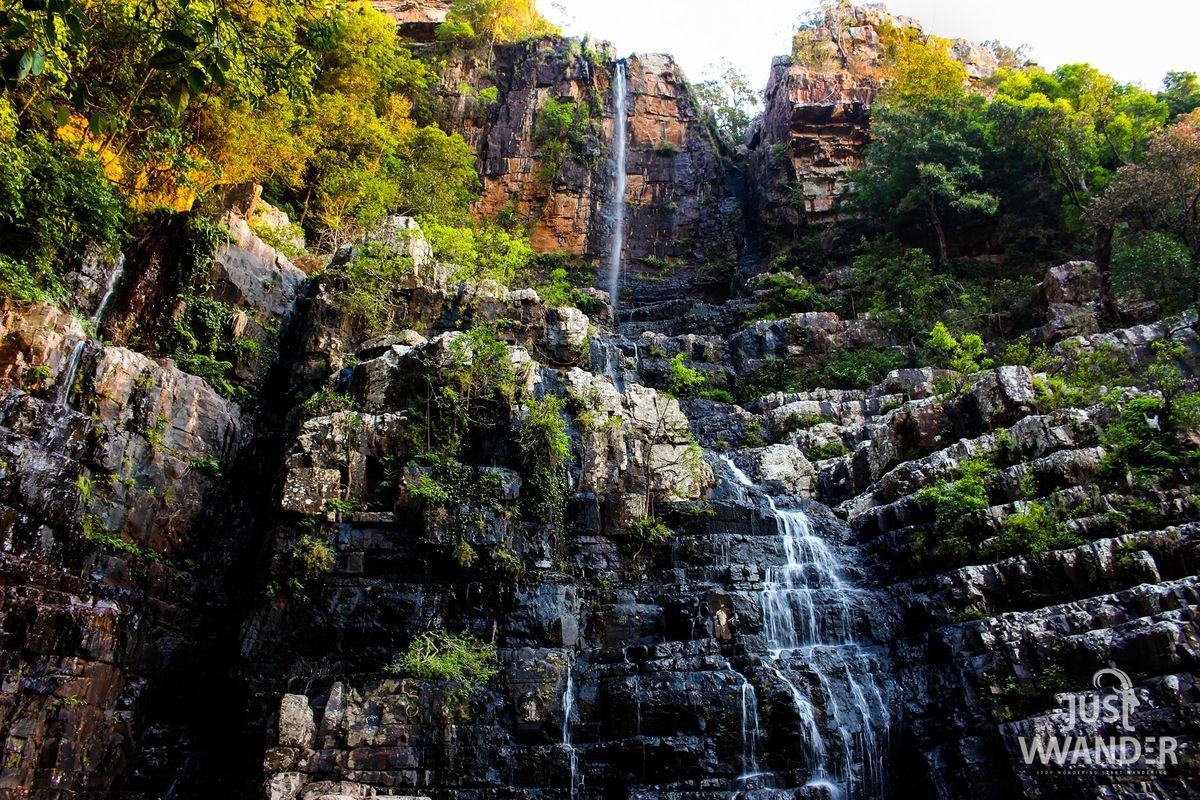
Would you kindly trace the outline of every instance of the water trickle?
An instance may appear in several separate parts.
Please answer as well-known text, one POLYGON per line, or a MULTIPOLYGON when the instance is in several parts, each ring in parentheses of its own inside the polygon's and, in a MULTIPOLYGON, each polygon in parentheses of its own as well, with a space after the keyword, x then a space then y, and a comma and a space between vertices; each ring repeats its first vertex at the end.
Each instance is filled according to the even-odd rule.
POLYGON ((625 61, 617 61, 614 66, 612 81, 612 100, 614 111, 612 154, 612 168, 614 172, 614 190, 610 213, 611 237, 608 259, 608 286, 613 314, 614 330, 617 325, 618 296, 620 285, 622 256, 624 241, 625 196, 627 183, 626 166, 626 146, 628 127, 627 100, 627 66, 625 61))
POLYGON ((743 751, 743 774, 741 780, 743 781, 761 774, 758 762, 758 751, 760 732, 757 697, 753 686, 744 676, 741 688, 741 719, 743 751))
POLYGON ((56 403, 62 406, 69 406, 69 401, 85 345, 87 339, 80 338, 75 344, 62 371, 56 395, 56 403))
MULTIPOLYGON (((75 344, 61 374, 56 394, 56 401, 60 406, 69 407, 70 397, 86 343, 86 339, 80 339, 75 344)), ((119 254, 102 295, 89 320, 92 330, 98 332, 125 269, 125 254, 119 254)))
POLYGON ((93 328, 98 332, 113 298, 117 287, 124 273, 126 261, 123 253, 118 256, 112 272, 109 277, 104 293, 90 318, 93 328))

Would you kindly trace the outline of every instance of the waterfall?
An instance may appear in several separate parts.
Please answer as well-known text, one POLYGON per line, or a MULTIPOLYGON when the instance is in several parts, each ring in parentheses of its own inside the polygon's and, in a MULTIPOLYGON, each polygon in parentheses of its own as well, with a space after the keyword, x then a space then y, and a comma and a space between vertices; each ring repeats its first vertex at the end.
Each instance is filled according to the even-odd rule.
POLYGON ((81 338, 75 344, 62 371, 56 395, 56 403, 65 407, 69 406, 69 401, 84 348, 86 344, 86 338, 81 338))
POLYGON ((743 676, 743 682, 741 688, 741 728, 743 751, 743 774, 739 780, 744 781, 761 775, 757 758, 759 738, 761 734, 757 698, 753 685, 743 676))
POLYGON ((624 236, 625 196, 627 183, 626 166, 626 145, 628 124, 627 101, 627 67, 625 61, 617 61, 614 66, 612 81, 612 98, 614 113, 612 160, 615 182, 610 220, 612 230, 608 260, 608 287, 612 309, 614 330, 617 326, 617 315, 624 236))
MULTIPOLYGON (((69 408, 71 394, 87 339, 80 339, 75 344, 61 374, 56 394, 56 403, 69 408)), ((125 254, 119 254, 97 306, 88 320, 92 329, 97 335, 125 268, 125 254)))
POLYGON ((123 253, 118 255, 117 259, 102 296, 89 320, 98 336, 100 327, 104 320, 105 314, 111 302, 125 269, 125 257, 123 253))
POLYGON ((574 798, 576 793, 577 759, 577 753, 571 739, 571 720, 576 700, 576 695, 573 677, 574 664, 572 660, 568 665, 566 683, 562 703, 563 720, 562 725, 562 743, 568 754, 569 770, 569 797, 574 798))
MULTIPOLYGON (((763 666, 771 677, 787 690, 797 715, 811 787, 823 786, 839 797, 877 797, 884 793, 883 756, 891 726, 890 712, 879 681, 879 658, 872 659, 868 644, 858 641, 854 618, 871 605, 868 593, 849 585, 843 576, 845 557, 814 531, 811 518, 801 509, 780 509, 767 492, 758 486, 727 456, 721 456, 743 498, 758 494, 766 507, 763 515, 774 522, 784 563, 766 567, 760 593, 766 656, 763 666)), ((748 739, 746 697, 743 692, 743 749, 748 739)))

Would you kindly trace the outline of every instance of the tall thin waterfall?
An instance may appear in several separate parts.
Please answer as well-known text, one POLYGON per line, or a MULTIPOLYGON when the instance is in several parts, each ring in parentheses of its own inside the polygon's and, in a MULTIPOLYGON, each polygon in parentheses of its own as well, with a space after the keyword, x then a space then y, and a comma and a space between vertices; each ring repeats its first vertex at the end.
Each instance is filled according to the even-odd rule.
POLYGON ((624 242, 625 196, 627 183, 626 166, 626 148, 628 129, 627 90, 627 66, 625 61, 616 61, 612 81, 612 99, 614 111, 612 154, 612 165, 615 180, 613 198, 610 215, 611 231, 610 250, 608 256, 608 288, 613 312, 614 328, 617 322, 618 297, 620 285, 622 255, 624 242))
MULTIPOLYGON (((841 798, 879 797, 883 794, 883 756, 892 725, 885 686, 881 686, 879 657, 867 643, 859 641, 855 619, 866 614, 872 598, 843 579, 844 555, 815 532, 810 516, 802 509, 783 509, 726 456, 721 456, 744 499, 757 493, 766 505, 763 516, 774 522, 784 563, 766 567, 760 595, 766 653, 762 665, 769 678, 789 694, 796 713, 809 786, 825 786, 841 798)), ((757 715, 748 715, 743 694, 743 750, 747 750, 748 723, 757 729, 757 715)))
POLYGON ((578 759, 576 750, 571 740, 571 722, 576 700, 576 693, 573 676, 574 664, 573 659, 567 666, 566 684, 562 701, 562 743, 568 754, 569 782, 569 797, 573 799, 576 793, 578 759))
MULTIPOLYGON (((70 397, 86 343, 86 339, 80 339, 74 346, 61 375, 56 394, 56 401, 59 405, 69 406, 70 397)), ((111 302, 125 269, 125 254, 119 254, 104 291, 95 309, 89 319, 92 330, 98 335, 100 326, 103 322, 105 314, 111 302)))

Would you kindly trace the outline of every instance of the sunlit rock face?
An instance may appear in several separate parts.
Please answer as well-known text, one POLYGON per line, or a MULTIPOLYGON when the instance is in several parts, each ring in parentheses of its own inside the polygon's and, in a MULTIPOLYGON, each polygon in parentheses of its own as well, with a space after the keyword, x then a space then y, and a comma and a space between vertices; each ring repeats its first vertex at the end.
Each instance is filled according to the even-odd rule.
MULTIPOLYGON (((1182 381, 1200 376, 1200 323, 1189 313, 1163 324, 1137 315, 1106 332, 1094 266, 1076 261, 1053 267, 1009 319, 1045 356, 964 375, 926 365, 893 370, 869 387, 768 391, 755 381, 772 368, 810 369, 841 353, 921 352, 873 313, 763 313, 779 284, 731 281, 746 215, 766 223, 832 219, 862 150, 884 22, 915 30, 915 23, 868 6, 805 35, 806 64, 778 61, 748 155, 721 153, 671 58, 629 56, 627 234, 620 299, 592 287, 579 308, 553 306, 550 292, 471 280, 437 257, 414 218, 396 215, 317 265, 282 253, 300 244, 286 216, 249 185, 229 190, 219 220, 231 233, 215 250, 200 296, 234 308, 226 335, 247 342, 221 391, 174 362, 138 352, 182 310, 170 289, 182 241, 179 218, 159 226, 121 260, 92 254, 66 281, 76 313, 45 303, 0 305, 0 795, 37 800, 262 797, 272 800, 627 800, 903 798, 1193 798, 1200 695, 1200 543, 1194 463, 1144 492, 1144 474, 1112 475, 1108 430, 1140 388, 1108 385, 1101 403, 1059 407, 1048 386, 1071 360, 1100 353, 1107 364, 1145 367, 1167 337, 1182 381), (1063 698, 1094 692, 1093 673, 1116 665, 1128 671, 1137 703, 1127 722, 1141 735, 1179 736, 1181 760, 1153 773, 1031 772, 1021 757, 1021 737, 1071 733, 1063 698), (468 634, 485 649, 486 676, 468 685, 438 660, 420 669, 401 657, 433 631, 468 634), (372 323, 348 299, 348 269, 364 255, 397 267, 393 287, 372 323), (964 526, 948 529, 928 491, 943 491, 973 468, 987 473, 964 526), (1006 547, 1035 502, 1055 511, 1054 546, 1006 547), (537 409, 552 411, 561 463, 528 444, 537 409), (449 419, 466 431, 451 457, 433 449, 449 419)), ((446 122, 475 148, 484 182, 480 217, 510 211, 530 223, 535 247, 597 262, 597 287, 610 241, 613 53, 548 38, 496 49, 490 65, 457 54, 445 65, 446 122), (551 98, 584 104, 596 123, 551 177, 536 133, 539 111, 551 98)), ((447 3, 397 2, 389 7, 411 36, 434 29, 447 3)), ((975 79, 995 68, 986 52, 960 41, 952 47, 975 79)), ((822 276, 835 291, 849 269, 822 276)))
MULTIPOLYGON (((804 220, 817 223, 834 221, 845 213, 838 205, 852 192, 848 174, 861 165, 868 140, 869 109, 887 80, 885 44, 880 32, 890 29, 902 35, 925 36, 918 20, 890 13, 879 3, 858 6, 834 7, 821 22, 798 32, 791 56, 775 59, 765 93, 765 111, 750 133, 749 185, 755 212, 766 225, 794 225, 804 220)), ((950 55, 964 65, 970 81, 987 79, 999 68, 994 54, 979 45, 960 39, 949 43, 950 55)))
MULTIPOLYGON (((484 193, 474 209, 479 217, 514 215, 530 224, 531 244, 538 251, 574 253, 599 264, 610 243, 613 196, 612 156, 613 114, 611 83, 615 53, 608 46, 550 37, 497 48, 489 65, 475 57, 457 56, 448 63, 442 77, 448 127, 462 134, 477 154, 484 193), (557 100, 585 107, 591 124, 572 145, 556 170, 547 166, 546 146, 536 138, 542 106, 557 100)), ((725 291, 742 236, 740 176, 719 148, 674 60, 664 55, 638 54, 628 57, 628 119, 625 260, 632 284, 627 290, 638 303, 691 292, 725 291)))

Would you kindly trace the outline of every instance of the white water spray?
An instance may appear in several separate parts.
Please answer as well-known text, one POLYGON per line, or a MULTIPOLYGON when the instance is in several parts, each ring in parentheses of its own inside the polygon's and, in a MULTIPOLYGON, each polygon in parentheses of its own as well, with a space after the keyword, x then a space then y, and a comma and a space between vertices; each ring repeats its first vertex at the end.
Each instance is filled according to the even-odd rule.
MULTIPOLYGON (((883 758, 892 720, 870 657, 857 640, 853 620, 855 604, 864 601, 864 594, 846 583, 841 574, 842 556, 814 531, 811 519, 802 509, 779 509, 771 496, 749 478, 728 456, 721 456, 741 497, 756 493, 766 501, 766 516, 774 521, 785 563, 767 567, 760 594, 763 617, 763 631, 769 659, 762 664, 790 693, 797 716, 811 777, 808 785, 844 799, 882 794, 883 758)), ((743 751, 746 747, 748 718, 743 695, 743 751)))

